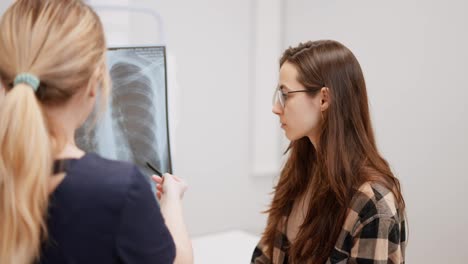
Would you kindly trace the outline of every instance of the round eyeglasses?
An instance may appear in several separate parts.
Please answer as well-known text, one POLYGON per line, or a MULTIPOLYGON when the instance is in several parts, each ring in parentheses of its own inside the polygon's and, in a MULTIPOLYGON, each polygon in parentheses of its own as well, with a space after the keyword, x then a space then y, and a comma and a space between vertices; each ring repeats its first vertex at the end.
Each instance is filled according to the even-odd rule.
MULTIPOLYGON (((281 87, 279 87, 275 89, 275 92, 273 98, 273 105, 275 105, 278 101, 283 109, 285 106, 285 104, 289 94, 303 92, 308 92, 310 93, 317 92, 317 90, 306 90, 308 89, 298 90, 294 91, 284 92, 281 87)), ((316 88, 319 89, 321 88, 316 88)))

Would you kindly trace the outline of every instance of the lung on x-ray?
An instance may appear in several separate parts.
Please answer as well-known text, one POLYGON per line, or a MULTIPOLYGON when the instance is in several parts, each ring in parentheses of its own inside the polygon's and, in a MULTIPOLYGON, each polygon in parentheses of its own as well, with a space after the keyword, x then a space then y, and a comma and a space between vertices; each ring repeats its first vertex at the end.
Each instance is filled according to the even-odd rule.
POLYGON ((162 172, 172 172, 169 139, 168 106, 166 72, 166 52, 163 46, 155 47, 138 47, 110 48, 108 52, 108 66, 112 82, 112 87, 105 113, 94 122, 92 116, 78 132, 76 137, 77 145, 87 152, 94 152, 106 158, 131 162, 135 164, 148 176, 155 173, 146 167, 146 162, 150 162, 162 172))

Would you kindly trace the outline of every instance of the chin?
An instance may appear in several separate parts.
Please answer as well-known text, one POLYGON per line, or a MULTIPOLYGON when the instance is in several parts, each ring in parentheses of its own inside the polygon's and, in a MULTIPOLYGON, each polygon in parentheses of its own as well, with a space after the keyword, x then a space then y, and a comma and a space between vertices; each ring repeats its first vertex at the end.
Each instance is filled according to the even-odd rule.
POLYGON ((305 137, 297 134, 293 134, 286 132, 285 133, 286 138, 290 141, 294 141, 299 139, 303 137, 305 137))

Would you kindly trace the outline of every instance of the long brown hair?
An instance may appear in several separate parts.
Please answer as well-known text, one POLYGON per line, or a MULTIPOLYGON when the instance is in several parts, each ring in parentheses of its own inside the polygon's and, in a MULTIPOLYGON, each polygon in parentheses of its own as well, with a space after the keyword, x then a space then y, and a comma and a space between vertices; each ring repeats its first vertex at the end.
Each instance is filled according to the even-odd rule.
POLYGON ((0 102, 0 263, 9 263, 28 264, 33 262, 39 257, 41 242, 47 237, 46 216, 48 205, 49 187, 53 158, 59 150, 60 135, 53 132, 58 130, 44 110, 48 107, 66 103, 80 88, 89 89, 92 78, 101 81, 101 91, 104 99, 108 91, 108 76, 105 69, 105 60, 106 44, 102 25, 96 13, 81 1, 77 0, 17 0, 3 15, 0 22, 0 78, 7 92, 0 102), (40 85, 36 92, 26 84, 13 85, 15 77, 21 73, 30 73, 40 78, 40 85))
POLYGON ((356 190, 367 181, 377 182, 391 190, 396 198, 398 208, 403 211, 405 207, 398 180, 392 173, 387 162, 383 159, 377 149, 370 118, 365 81, 360 65, 350 50, 340 43, 331 39, 304 43, 286 50, 280 60, 280 66, 287 62, 292 64, 298 70, 298 81, 311 91, 310 96, 316 96, 319 90, 313 87, 329 87, 330 104, 323 117, 322 127, 316 148, 307 137, 290 142, 288 150, 289 157, 282 170, 279 181, 274 189, 274 197, 270 208, 266 211, 269 215, 266 229, 262 237, 262 243, 267 246, 267 254, 272 255, 275 236, 284 217, 290 214, 294 202, 307 191, 311 192, 307 213, 296 239, 291 245, 289 251, 290 261, 294 263, 324 263, 329 256, 339 235, 352 198, 356 190))

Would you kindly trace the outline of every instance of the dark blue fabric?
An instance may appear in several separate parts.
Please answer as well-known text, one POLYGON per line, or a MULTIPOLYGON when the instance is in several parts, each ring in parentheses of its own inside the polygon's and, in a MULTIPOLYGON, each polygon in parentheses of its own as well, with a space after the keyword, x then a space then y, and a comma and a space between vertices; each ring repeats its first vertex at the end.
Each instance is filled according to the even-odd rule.
POLYGON ((173 263, 175 256, 175 247, 171 236, 165 224, 158 205, 149 183, 135 165, 123 162, 112 161, 104 159, 95 154, 86 154, 82 159, 68 161, 65 178, 51 196, 49 212, 47 223, 48 227, 48 238, 43 247, 39 263, 43 264, 66 263, 83 263, 87 264, 98 263, 137 263, 141 264, 150 263, 173 263))

